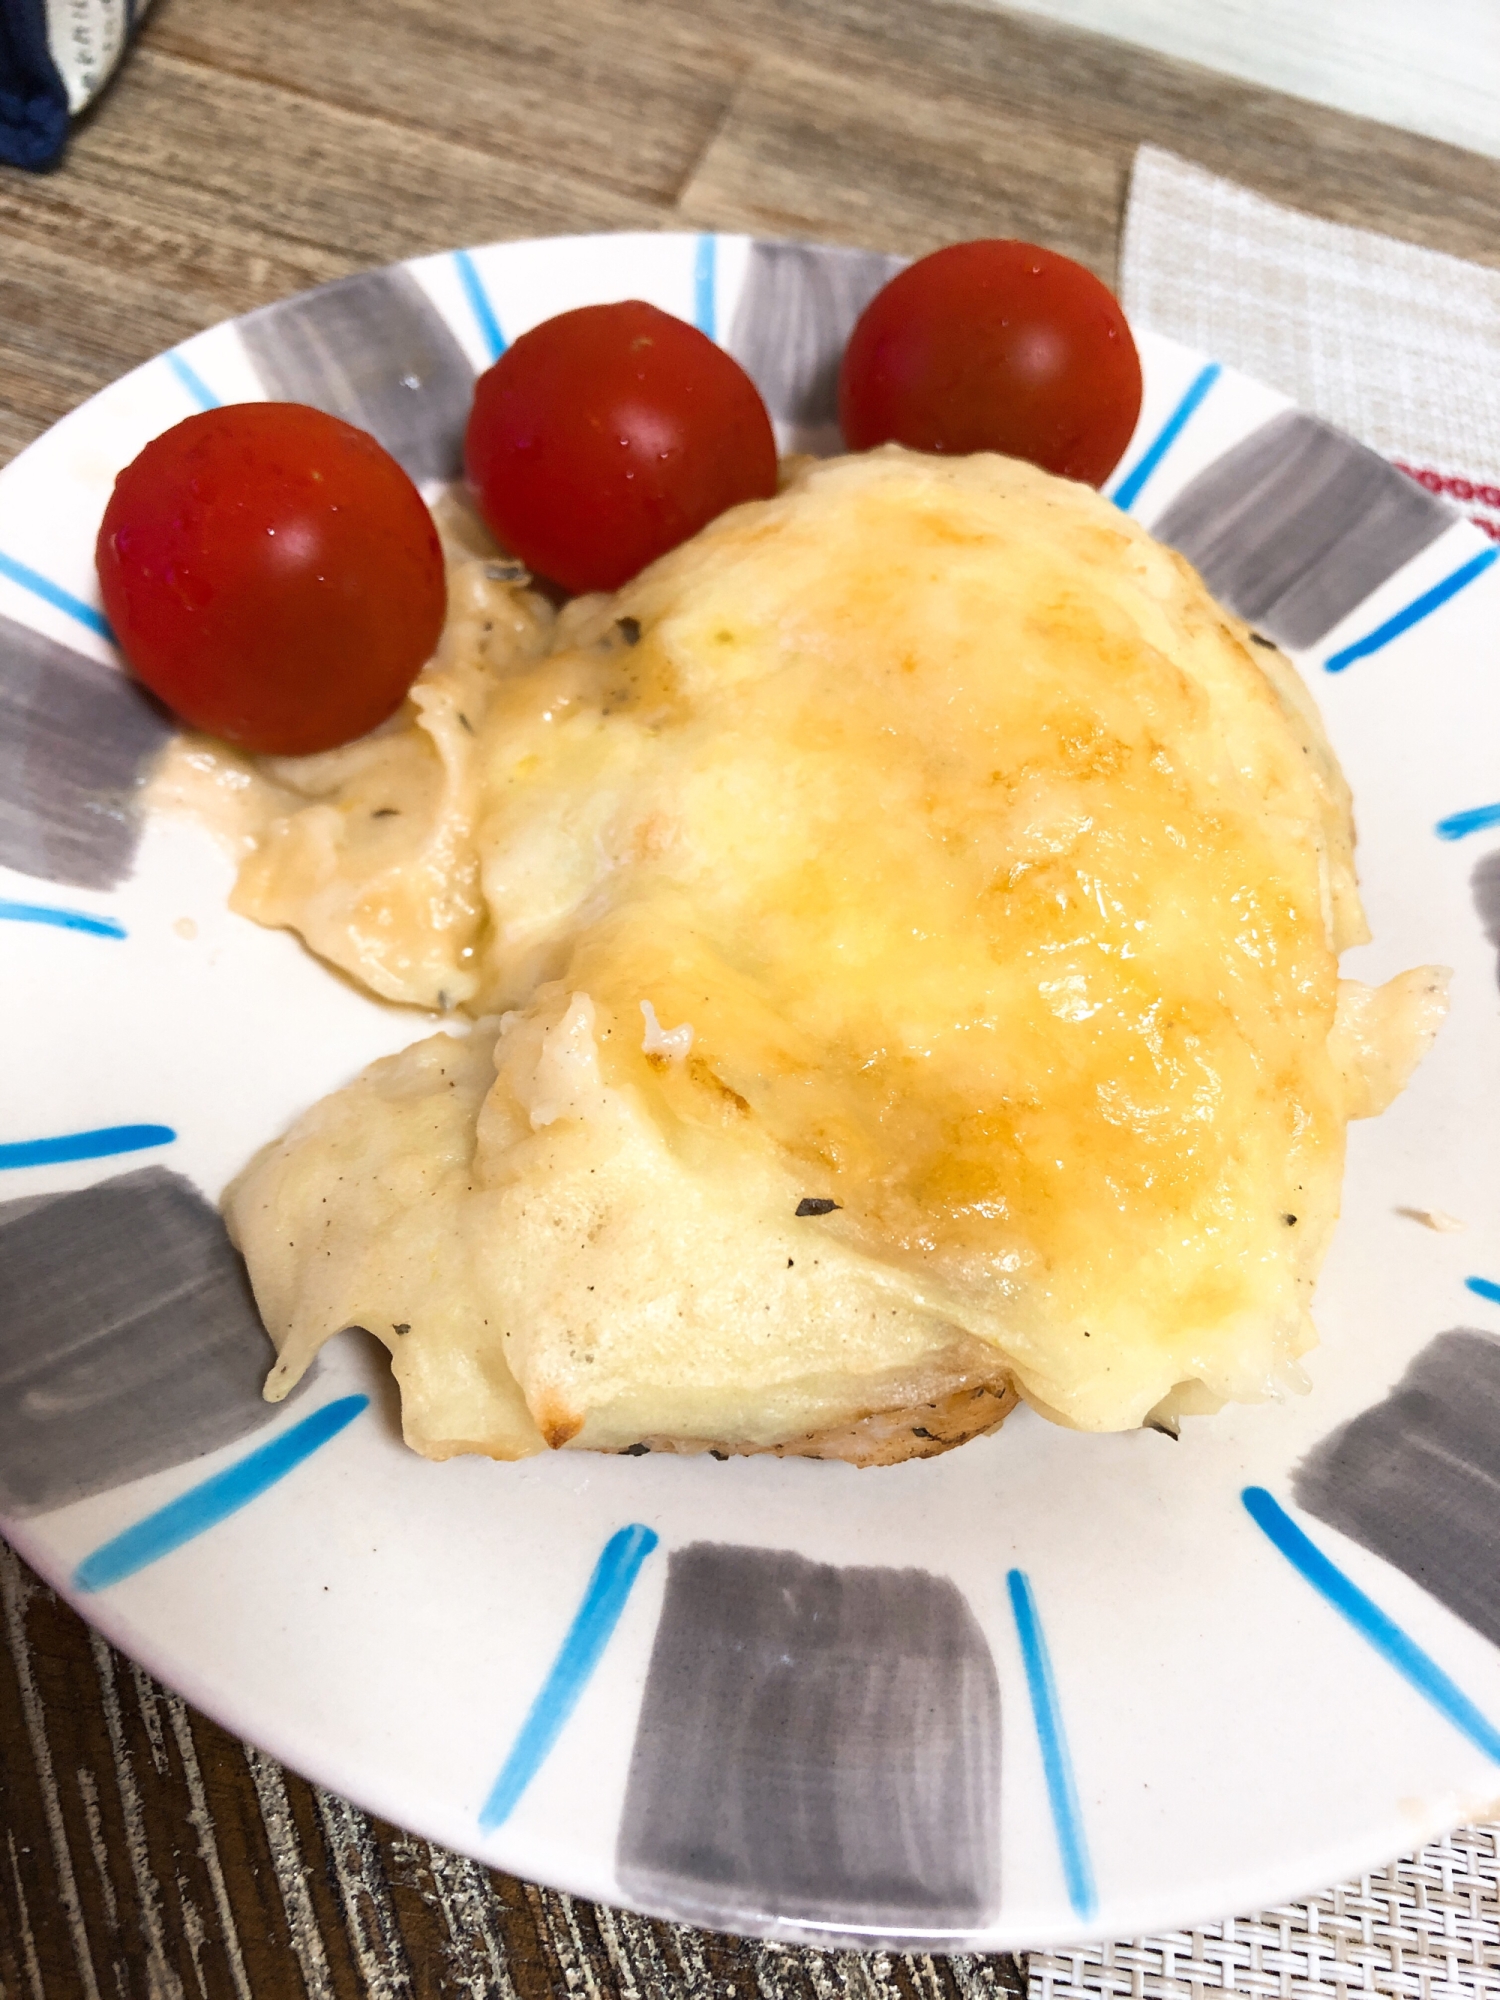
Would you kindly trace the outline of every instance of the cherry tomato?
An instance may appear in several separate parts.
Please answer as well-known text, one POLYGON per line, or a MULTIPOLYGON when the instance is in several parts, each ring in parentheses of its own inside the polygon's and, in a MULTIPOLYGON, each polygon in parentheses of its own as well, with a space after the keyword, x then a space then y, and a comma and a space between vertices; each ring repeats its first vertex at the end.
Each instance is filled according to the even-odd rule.
POLYGON ((957 454, 991 450, 1030 461, 1058 475, 1098 486, 1116 465, 1132 433, 1141 406, 1142 380, 1138 355, 1123 313, 1108 289, 1084 267, 1052 251, 1015 240, 978 240, 942 248, 899 272, 865 309, 847 345, 839 380, 839 417, 845 440, 854 451, 893 441, 920 451, 957 454))
POLYGON ((738 502, 771 496, 776 490, 777 454, 771 423, 755 386, 737 362, 692 326, 638 300, 566 311, 526 332, 479 381, 467 433, 467 472, 487 523, 502 543, 535 571, 572 592, 614 589, 738 502))
POLYGON ((447 605, 442 553, 432 519, 407 474, 369 434, 308 406, 249 402, 195 415, 155 439, 118 477, 98 535, 96 558, 106 612, 131 669, 186 722, 254 752, 291 755, 329 749, 371 729, 395 709, 439 638, 447 605))

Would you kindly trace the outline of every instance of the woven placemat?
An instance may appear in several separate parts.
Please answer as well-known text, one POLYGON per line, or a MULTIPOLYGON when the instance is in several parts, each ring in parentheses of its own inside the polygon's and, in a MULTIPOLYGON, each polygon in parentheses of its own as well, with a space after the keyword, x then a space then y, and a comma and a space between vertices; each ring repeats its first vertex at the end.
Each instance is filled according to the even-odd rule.
POLYGON ((1454 501, 1500 542, 1500 271, 1373 232, 1302 214, 1152 146, 1137 152, 1121 243, 1121 295, 1131 321, 1169 335, 1277 389, 1399 464, 1426 486, 1454 501))
POLYGON ((1307 1903, 1275 1907, 1253 1916, 1126 1943, 1033 1953, 1029 1961, 1029 1996, 1034 2000, 1077 1994, 1115 1996, 1123 2000, 1198 2000, 1198 1996, 1225 1992, 1285 2000, 1367 1995, 1412 1996, 1412 2000, 1448 2000, 1448 1996, 1500 1995, 1500 1826, 1465 1829, 1383 1869, 1328 1891, 1307 1903))

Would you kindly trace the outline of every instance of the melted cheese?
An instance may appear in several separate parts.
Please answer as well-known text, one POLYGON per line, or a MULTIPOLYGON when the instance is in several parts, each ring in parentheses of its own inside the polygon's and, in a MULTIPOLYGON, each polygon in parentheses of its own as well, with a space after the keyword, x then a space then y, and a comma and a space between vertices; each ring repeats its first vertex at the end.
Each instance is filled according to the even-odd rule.
POLYGON ((401 721, 359 746, 248 777, 261 815, 236 907, 285 925, 385 997, 510 1015, 457 1058, 445 1042, 383 1064, 252 1166, 227 1204, 291 1382, 321 1340, 351 1320, 372 1326, 396 1351, 412 1441, 430 1451, 628 1443, 641 1436, 766 1445, 957 1384, 1011 1379, 1046 1414, 1089 1430, 1135 1426, 1159 1403, 1267 1397, 1299 1383, 1312 1285, 1338 1206, 1345 1119, 1377 1107, 1433 1022, 1430 1004, 1339 1002, 1337 951, 1362 937, 1346 790, 1295 672, 1217 607, 1187 566, 1093 493, 999 458, 937 461, 892 450, 811 469, 777 500, 734 511, 610 600, 577 603, 560 620, 476 561, 457 573, 448 639, 401 721), (301 1225, 333 1204, 350 1266, 336 1282, 301 1225), (422 1190, 421 1218, 388 1194, 405 1177, 422 1190), (431 1099, 434 1152, 413 1137, 431 1099), (804 1198, 838 1207, 797 1219, 804 1198))

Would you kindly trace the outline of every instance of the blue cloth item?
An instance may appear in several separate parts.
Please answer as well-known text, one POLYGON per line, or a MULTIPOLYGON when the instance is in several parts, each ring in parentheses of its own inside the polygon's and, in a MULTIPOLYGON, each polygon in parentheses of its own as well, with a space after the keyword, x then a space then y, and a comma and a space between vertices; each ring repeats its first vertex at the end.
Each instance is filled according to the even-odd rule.
POLYGON ((0 0, 0 162, 33 170, 49 168, 61 157, 69 131, 68 91, 49 50, 45 0, 0 0))

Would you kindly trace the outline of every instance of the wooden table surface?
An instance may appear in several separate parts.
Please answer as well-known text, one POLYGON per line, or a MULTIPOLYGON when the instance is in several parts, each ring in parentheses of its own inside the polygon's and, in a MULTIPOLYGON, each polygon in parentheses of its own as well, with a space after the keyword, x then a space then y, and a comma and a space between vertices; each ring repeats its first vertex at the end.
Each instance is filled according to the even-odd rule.
MULTIPOLYGON (((157 0, 121 74, 49 176, 0 169, 0 462, 121 372, 216 320, 311 285, 416 253, 511 236, 620 227, 710 226, 833 240, 910 253, 981 232, 1044 240, 1114 279, 1117 233, 1134 147, 1148 139, 1306 210, 1500 265, 1500 163, 1027 17, 931 0, 263 0, 157 0)), ((325 1996, 749 1995, 945 2000, 1025 1991, 1025 1967, 1010 1959, 867 1958, 739 1943, 594 1907, 500 1876, 370 1818, 235 1741, 102 1642, 1 1548, 6 1649, 0 1659, 0 2000, 320 2000, 325 1996)))

